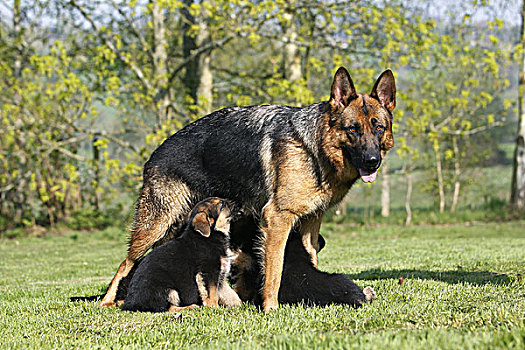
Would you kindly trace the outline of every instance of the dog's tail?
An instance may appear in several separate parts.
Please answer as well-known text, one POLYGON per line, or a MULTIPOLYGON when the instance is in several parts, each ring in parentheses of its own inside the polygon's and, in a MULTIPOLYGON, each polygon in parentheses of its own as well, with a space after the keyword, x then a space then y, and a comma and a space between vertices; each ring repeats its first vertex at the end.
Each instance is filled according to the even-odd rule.
POLYGON ((72 302, 83 301, 96 301, 101 300, 104 295, 105 294, 99 294, 101 295, 83 296, 77 296, 71 297, 68 299, 72 302))

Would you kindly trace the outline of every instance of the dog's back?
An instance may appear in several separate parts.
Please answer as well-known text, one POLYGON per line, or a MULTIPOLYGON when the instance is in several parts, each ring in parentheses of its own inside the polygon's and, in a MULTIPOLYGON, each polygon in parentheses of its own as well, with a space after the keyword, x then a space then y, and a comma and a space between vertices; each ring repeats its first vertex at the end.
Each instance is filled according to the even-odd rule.
MULTIPOLYGON (((122 309, 130 311, 138 311, 161 312, 168 311, 171 304, 168 291, 174 290, 177 294, 179 305, 201 304, 198 287, 195 278, 197 269, 195 256, 195 252, 191 251, 188 246, 187 238, 180 237, 172 240, 161 246, 155 248, 141 261, 132 277, 122 309)), ((205 249, 205 246, 194 246, 198 249, 205 249)))
POLYGON ((324 102, 303 108, 277 105, 271 105, 225 108, 206 116, 187 126, 167 139, 152 155, 146 164, 144 180, 148 181, 151 175, 155 180, 164 175, 170 177, 175 175, 183 180, 194 193, 228 198, 247 207, 253 206, 258 212, 269 198, 266 192, 267 179, 264 158, 270 156, 271 149, 276 142, 292 135, 301 135, 305 142, 314 143, 315 128, 321 115, 324 102))

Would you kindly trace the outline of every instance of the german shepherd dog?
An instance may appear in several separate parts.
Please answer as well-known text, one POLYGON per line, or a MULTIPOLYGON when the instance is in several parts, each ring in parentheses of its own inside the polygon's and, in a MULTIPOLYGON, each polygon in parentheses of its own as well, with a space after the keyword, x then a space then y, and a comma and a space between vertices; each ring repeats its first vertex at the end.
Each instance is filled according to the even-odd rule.
POLYGON ((303 108, 273 105, 225 108, 210 114, 188 125, 167 139, 153 153, 144 166, 143 185, 136 206, 127 257, 120 265, 100 306, 113 305, 120 280, 128 274, 136 261, 154 245, 167 239, 180 228, 185 216, 198 201, 211 196, 225 198, 237 204, 246 215, 261 223, 264 280, 262 294, 264 313, 277 308, 285 246, 291 229, 296 227, 305 248, 312 260, 313 267, 317 266, 318 233, 323 216, 327 209, 340 201, 359 177, 366 182, 374 181, 382 159, 393 146, 392 122, 395 105, 395 81, 391 71, 387 70, 379 76, 370 94, 358 94, 347 70, 342 67, 335 72, 329 101, 317 103, 303 108))
MULTIPOLYGON (((218 306, 219 295, 222 290, 229 289, 226 279, 229 273, 230 261, 233 256, 230 250, 229 239, 231 212, 231 207, 226 201, 216 198, 209 198, 197 204, 190 214, 188 224, 180 236, 169 241, 165 244, 155 248, 141 260, 130 282, 122 309, 130 311, 171 312, 189 309, 199 306, 218 306)), ((241 303, 240 299, 236 296, 237 304, 241 303)))

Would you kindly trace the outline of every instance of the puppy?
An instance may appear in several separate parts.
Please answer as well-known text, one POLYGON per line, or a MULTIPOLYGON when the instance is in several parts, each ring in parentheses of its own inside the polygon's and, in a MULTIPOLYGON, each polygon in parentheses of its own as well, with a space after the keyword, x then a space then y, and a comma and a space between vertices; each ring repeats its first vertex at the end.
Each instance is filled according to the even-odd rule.
POLYGON ((325 306, 332 304, 345 304, 356 308, 361 306, 364 300, 370 302, 375 298, 375 293, 371 287, 367 287, 362 290, 351 280, 345 274, 335 273, 328 273, 320 271, 312 264, 310 256, 306 251, 298 235, 293 235, 287 243, 284 264, 283 277, 279 291, 278 299, 280 303, 289 304, 299 304, 325 306))
MULTIPOLYGON (((279 303, 288 304, 298 304, 324 306, 332 304, 345 304, 357 308, 365 302, 370 302, 374 299, 376 294, 370 286, 362 290, 344 274, 322 272, 315 267, 300 238, 299 234, 293 231, 286 243, 283 273, 278 296, 279 303)), ((262 297, 260 291, 263 284, 262 277, 262 263, 256 246, 248 244, 258 240, 253 238, 245 240, 246 234, 250 232, 256 238, 257 226, 254 221, 236 222, 236 226, 232 228, 232 238, 234 247, 243 247, 237 250, 237 255, 232 264, 233 266, 231 277, 235 290, 243 301, 248 301, 258 305, 262 305, 262 297), (236 230, 244 231, 242 242, 237 239, 242 236, 236 230)), ((325 244, 323 237, 319 235, 319 252, 325 244)))
POLYGON ((230 268, 231 252, 229 248, 229 232, 232 215, 231 203, 215 197, 206 199, 198 203, 192 210, 186 227, 180 236, 154 249, 140 261, 131 279, 122 308, 129 311, 174 312, 201 306, 218 306, 220 297, 225 300, 224 304, 237 305, 241 303, 240 299, 227 284, 226 279, 230 268))

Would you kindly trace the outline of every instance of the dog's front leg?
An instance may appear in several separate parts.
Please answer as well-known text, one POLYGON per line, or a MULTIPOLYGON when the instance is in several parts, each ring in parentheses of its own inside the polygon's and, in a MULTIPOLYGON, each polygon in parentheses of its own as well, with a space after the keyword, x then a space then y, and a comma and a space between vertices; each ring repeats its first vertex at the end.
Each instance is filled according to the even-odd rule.
POLYGON ((202 302, 202 306, 218 306, 219 297, 218 294, 218 281, 215 279, 210 279, 208 274, 198 273, 196 276, 196 281, 198 289, 202 302))
POLYGON ((297 220, 297 215, 288 210, 278 210, 271 201, 265 208, 263 214, 263 222, 261 228, 264 240, 263 244, 264 256, 264 275, 265 279, 262 293, 264 313, 268 313, 270 310, 278 308, 278 294, 280 286, 283 267, 284 252, 288 236, 293 226, 297 220))
POLYGON ((318 244, 318 240, 320 227, 322 220, 323 215, 321 214, 304 217, 300 221, 299 232, 300 232, 303 245, 306 251, 310 256, 313 266, 317 269, 318 259, 317 261, 318 244))

